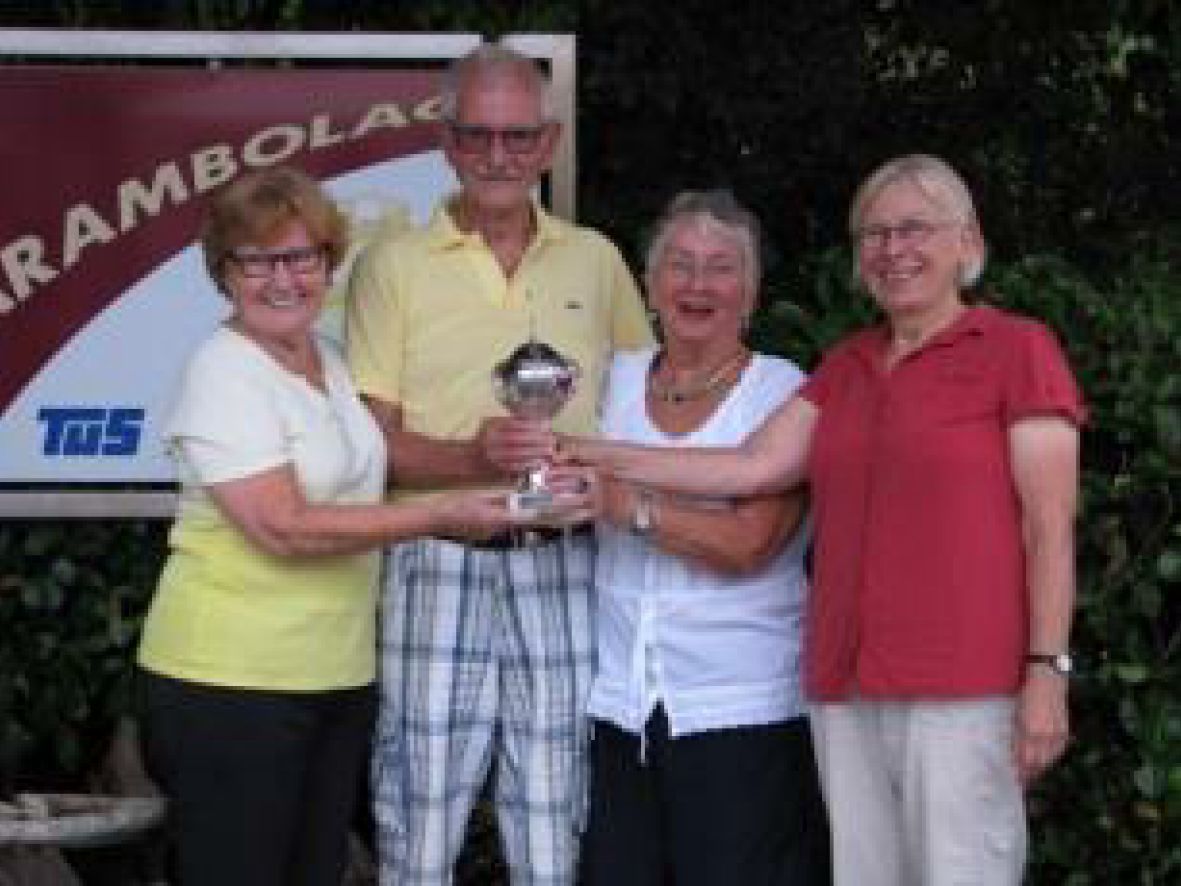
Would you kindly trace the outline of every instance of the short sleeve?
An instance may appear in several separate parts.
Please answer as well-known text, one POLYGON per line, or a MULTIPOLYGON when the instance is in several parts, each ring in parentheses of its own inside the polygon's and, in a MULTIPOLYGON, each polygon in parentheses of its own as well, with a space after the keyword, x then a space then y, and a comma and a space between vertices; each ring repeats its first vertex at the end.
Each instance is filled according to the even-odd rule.
POLYGON ((346 303, 345 326, 346 359, 358 391, 393 404, 401 403, 402 350, 397 344, 403 340, 404 321, 395 276, 396 250, 390 240, 382 240, 374 243, 361 254, 354 266, 350 279, 346 303))
POLYGON ((645 408, 642 400, 648 368, 652 358, 652 349, 631 351, 617 351, 613 356, 606 373, 601 413, 599 417, 599 430, 607 436, 616 436, 622 427, 629 411, 645 408))
POLYGON ((760 423, 784 404, 795 397, 807 378, 795 363, 785 358, 760 355, 760 361, 765 367, 765 371, 761 373, 759 385, 756 394, 760 423))
POLYGON ((819 409, 823 409, 836 383, 835 379, 840 370, 841 356, 838 351, 825 354, 815 372, 804 380, 797 390, 797 395, 811 403, 819 409))
POLYGON ((640 349, 653 343, 651 327, 638 287, 617 248, 604 238, 603 250, 608 267, 606 275, 610 289, 612 320, 612 344, 615 350, 640 349))
POLYGON ((274 401, 274 387, 231 348, 204 348, 193 360, 186 371, 179 397, 165 429, 165 444, 193 471, 197 484, 206 485, 247 477, 288 463, 292 458, 284 424, 274 401))
POLYGON ((1006 426, 1022 418, 1038 415, 1058 415, 1077 425, 1083 424, 1087 415, 1081 394, 1064 354, 1050 331, 1042 324, 1031 321, 1021 321, 1017 329, 1006 374, 1003 404, 1003 416, 1006 426))

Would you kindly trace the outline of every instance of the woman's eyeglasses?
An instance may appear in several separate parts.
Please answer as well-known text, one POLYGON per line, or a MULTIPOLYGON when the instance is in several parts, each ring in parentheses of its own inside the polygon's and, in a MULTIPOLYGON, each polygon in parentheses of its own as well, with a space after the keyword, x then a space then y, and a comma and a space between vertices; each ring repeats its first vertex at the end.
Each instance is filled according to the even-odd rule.
POLYGON ((310 246, 271 251, 237 250, 228 253, 227 257, 237 266, 242 275, 247 278, 269 278, 275 274, 280 264, 284 266, 289 273, 298 275, 309 274, 321 271, 325 266, 326 252, 322 246, 310 246))
POLYGON ((945 221, 934 221, 918 218, 909 218, 892 225, 886 224, 870 224, 857 229, 855 233, 855 239, 861 248, 880 249, 885 247, 892 239, 902 247, 923 245, 939 228, 951 226, 955 222, 945 221))

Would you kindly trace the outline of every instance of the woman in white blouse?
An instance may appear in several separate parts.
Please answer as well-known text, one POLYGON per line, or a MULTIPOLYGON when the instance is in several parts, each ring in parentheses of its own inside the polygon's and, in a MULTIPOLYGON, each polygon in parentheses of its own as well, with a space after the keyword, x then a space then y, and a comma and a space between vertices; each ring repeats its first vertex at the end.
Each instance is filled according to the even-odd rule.
MULTIPOLYGON (((597 572, 599 666, 588 709, 594 720, 590 822, 583 851, 585 881, 589 886, 826 883, 826 825, 819 797, 799 674, 805 594, 805 502, 799 493, 740 500, 678 497, 604 478, 601 489, 597 572)), ((751 352, 743 343, 760 276, 757 221, 726 192, 685 192, 673 201, 655 231, 647 262, 647 289, 663 333, 662 348, 618 355, 611 368, 601 427, 605 437, 652 445, 730 446, 739 442, 794 392, 804 377, 792 362, 751 352)))

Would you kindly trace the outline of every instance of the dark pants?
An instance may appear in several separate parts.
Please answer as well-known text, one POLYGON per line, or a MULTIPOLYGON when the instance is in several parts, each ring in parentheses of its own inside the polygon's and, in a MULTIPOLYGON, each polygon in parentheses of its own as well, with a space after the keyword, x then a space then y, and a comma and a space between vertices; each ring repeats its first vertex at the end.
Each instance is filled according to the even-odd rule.
POLYGON ((710 731, 671 739, 663 709, 658 708, 646 725, 646 762, 641 762, 640 738, 610 724, 596 720, 592 751, 591 819, 583 847, 582 882, 587 886, 813 886, 829 883, 827 824, 819 790, 807 721, 802 718, 777 724, 710 731))
POLYGON ((177 879, 182 886, 339 886, 347 856, 348 829, 367 756, 375 709, 374 688, 303 692, 260 691, 217 687, 143 674, 147 763, 170 798, 170 821, 175 832, 177 879))

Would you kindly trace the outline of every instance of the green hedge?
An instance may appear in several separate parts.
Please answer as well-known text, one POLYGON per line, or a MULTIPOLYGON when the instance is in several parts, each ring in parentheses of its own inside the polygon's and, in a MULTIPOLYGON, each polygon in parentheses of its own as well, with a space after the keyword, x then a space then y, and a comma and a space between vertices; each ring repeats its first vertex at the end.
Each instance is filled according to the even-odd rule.
MULTIPOLYGON (((1033 862, 1029 883, 1041 884, 1158 884, 1181 879, 1181 684, 1181 381, 1181 277, 1174 255, 1162 246, 1143 246, 1132 252, 1120 270, 1102 279, 1082 274, 1060 257, 1040 256, 993 267, 986 282, 1002 304, 1044 319, 1061 335, 1087 396, 1091 417, 1084 436, 1083 494, 1078 524, 1079 604, 1074 643, 1082 670, 1072 693, 1074 739, 1067 759, 1032 792, 1033 862)), ((149 524, 46 523, 0 525, 0 759, 9 785, 20 773, 61 782, 77 779, 92 765, 113 722, 128 707, 131 656, 138 624, 163 555, 163 526, 149 524)), ((818 351, 872 315, 864 298, 852 289, 849 255, 839 250, 813 256, 772 280, 753 337, 759 346, 813 365, 818 351)), ((471 882, 489 882, 489 870, 500 870, 486 816, 465 856, 471 882)))
POLYGON ((131 663, 139 627, 164 555, 164 527, 159 524, 46 523, 0 524, 0 789, 77 783, 83 774, 92 770, 105 749, 113 723, 131 704, 131 663))

